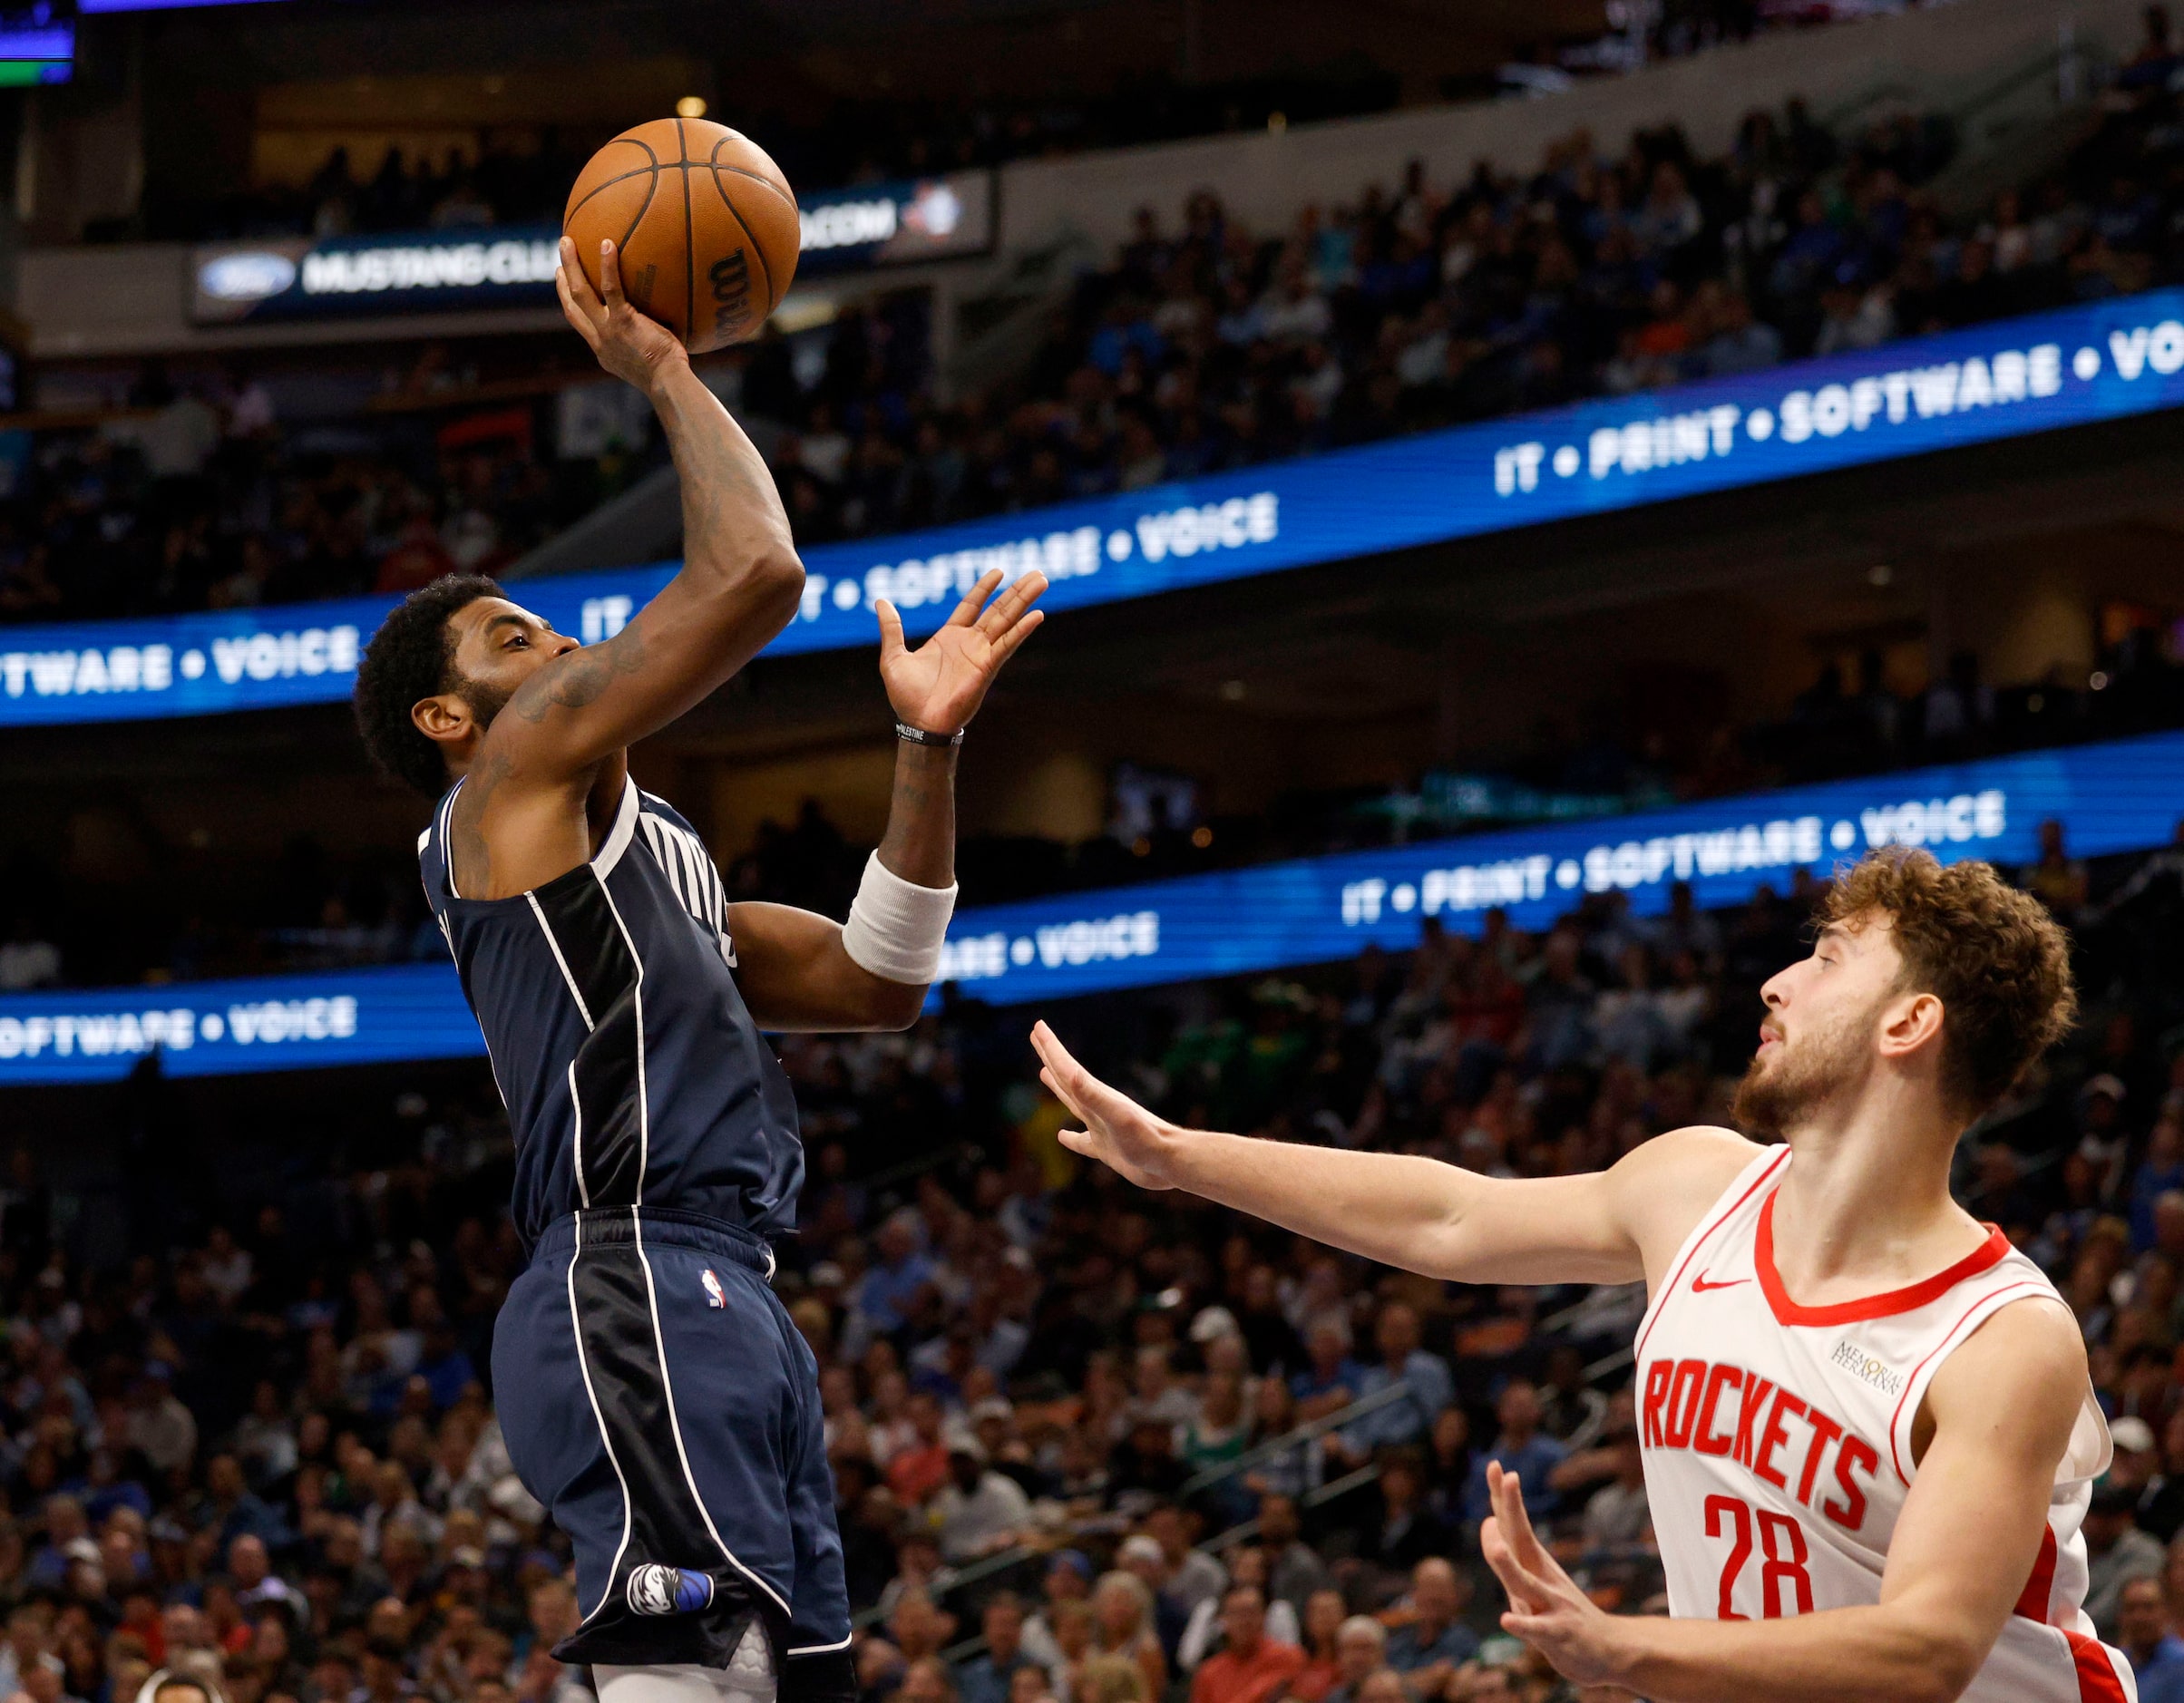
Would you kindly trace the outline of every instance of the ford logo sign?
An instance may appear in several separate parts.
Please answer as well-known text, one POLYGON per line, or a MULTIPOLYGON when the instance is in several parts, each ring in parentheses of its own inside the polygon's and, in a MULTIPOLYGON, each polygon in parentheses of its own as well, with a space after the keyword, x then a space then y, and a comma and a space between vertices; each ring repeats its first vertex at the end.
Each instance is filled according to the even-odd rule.
POLYGON ((255 302, 278 295, 291 287, 298 272, 295 261, 281 254, 263 251, 230 254, 208 261, 199 268, 199 287, 203 296, 228 302, 255 302))

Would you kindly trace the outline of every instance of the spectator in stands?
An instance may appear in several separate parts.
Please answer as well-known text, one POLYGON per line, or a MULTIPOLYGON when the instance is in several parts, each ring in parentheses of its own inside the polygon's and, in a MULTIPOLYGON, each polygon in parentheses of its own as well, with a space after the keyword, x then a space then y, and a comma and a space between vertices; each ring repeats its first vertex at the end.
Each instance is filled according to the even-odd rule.
POLYGON ((2065 924, 2072 923, 2088 899, 2088 875, 2085 863, 2068 855, 2063 825, 2059 820, 2047 819, 2039 825, 2039 857, 2025 876, 2025 886, 2065 924))
POLYGON ((2131 1523, 2139 1494, 2136 1490, 2102 1482, 2095 1486, 2082 1528, 2088 1552, 2088 1584, 2083 1608, 2105 1640, 2114 1640, 2122 1589, 2133 1578, 2157 1579, 2163 1573, 2167 1557, 2161 1544, 2131 1523))
POLYGON ((1352 1615, 1343 1620, 1336 1634, 1337 1680, 1325 1694, 1321 1703, 1359 1703, 1360 1689, 1372 1674, 1384 1670, 1388 1630, 1379 1620, 1366 1615, 1352 1615))
POLYGON ((984 1446, 972 1436, 956 1438, 948 1447, 948 1480, 933 1497, 931 1508, 942 1555, 950 1563, 960 1564, 1014 1547, 1024 1539, 1031 1524, 1031 1505, 1019 1484, 990 1466, 984 1446))
POLYGON ((1412 1572, 1409 1601, 1409 1618, 1389 1636, 1386 1665, 1403 1676, 1411 1690, 1423 1698, 1438 1694, 1455 1673, 1478 1651, 1478 1639, 1459 1619, 1469 1597, 1469 1584, 1446 1558, 1434 1557, 1420 1561, 1412 1572))
POLYGON ((1402 1385, 1405 1393, 1368 1413, 1329 1440, 1331 1455, 1338 1451, 1351 1463, 1362 1462, 1377 1449, 1425 1443, 1437 1415, 1453 1400, 1453 1381, 1446 1360, 1420 1348, 1420 1325, 1416 1310, 1405 1303, 1392 1300, 1382 1307, 1375 1329, 1378 1361, 1363 1371, 1354 1393, 1360 1402, 1402 1385))
POLYGON ((922 1506, 949 1478, 951 1451, 944 1435, 944 1412, 937 1396, 921 1390, 907 1396, 903 1408, 910 1430, 910 1441, 892 1454, 886 1468, 889 1485, 905 1506, 922 1506))
POLYGON ((1291 1495, 1271 1493, 1263 1495, 1258 1504, 1259 1542, 1268 1560, 1268 1576, 1265 1588, 1269 1602, 1284 1602, 1302 1618, 1311 1598, 1333 1588, 1334 1578, 1318 1552, 1303 1541, 1297 1503, 1291 1495))
POLYGON ((1452 1552, 1457 1540, 1426 1499, 1422 1454, 1416 1446, 1397 1445, 1380 1452, 1380 1478, 1373 1489, 1378 1506, 1360 1519, 1354 1548, 1356 1559, 1388 1578, 1373 1593, 1377 1597, 1391 1594, 1421 1560, 1452 1552))
POLYGON ((2184 1698, 2184 1640, 2176 1636, 2162 1580, 2154 1575, 2131 1579, 2120 1589, 2117 1612, 2118 1643, 2130 1660, 2140 1703, 2176 1703, 2184 1698))
POLYGON ((1139 1576, 1119 1568, 1101 1576, 1092 1593, 1092 1649, 1096 1655, 1128 1659, 1140 1669, 1148 1697, 1159 1698, 1166 1688, 1167 1659, 1155 1625, 1153 1593, 1139 1576))
POLYGON ((1146 1691, 1142 1671, 1136 1663, 1116 1656, 1094 1656, 1084 1662, 1071 1693, 1072 1703, 1154 1703, 1158 1694, 1146 1691))
POLYGON ((1553 1471, 1567 1454, 1565 1445, 1540 1428, 1542 1412, 1537 1388, 1527 1380, 1517 1378, 1507 1382, 1497 1400, 1496 1411, 1500 1428, 1492 1445, 1472 1460, 1464 1508, 1465 1518, 1475 1525, 1492 1511, 1486 1487, 1487 1465, 1497 1463, 1523 1478, 1528 1501, 1552 1513, 1557 1503, 1549 1483, 1553 1471))
POLYGON ((1023 1648, 1025 1616, 1020 1600, 1012 1592, 1004 1591, 989 1599, 980 1620, 986 1649, 959 1666, 953 1677, 960 1703, 1010 1703, 1013 1679, 1019 1669, 1038 1668, 1023 1648))
POLYGON ((1169 1564, 1158 1541, 1142 1531, 1125 1539, 1115 1552, 1118 1567, 1137 1576, 1151 1596, 1153 1629, 1170 1664, 1175 1663, 1196 1614, 1206 1612, 1212 1600, 1200 1603, 1196 1611, 1188 1610, 1169 1590, 1169 1564))
POLYGON ((1191 1684, 1191 1703, 1273 1703, 1306 1666, 1305 1652, 1294 1644, 1278 1642, 1265 1636, 1265 1600, 1256 1586, 1243 1585, 1231 1588, 1222 1599, 1223 1649, 1201 1663, 1191 1684))
POLYGON ((1365 1369, 1350 1358, 1350 1332, 1347 1319, 1339 1312, 1328 1311, 1312 1318, 1303 1329, 1306 1364, 1291 1376, 1291 1387, 1296 1401, 1294 1416, 1299 1423, 1309 1423, 1338 1409, 1355 1398, 1364 1380, 1365 1369))

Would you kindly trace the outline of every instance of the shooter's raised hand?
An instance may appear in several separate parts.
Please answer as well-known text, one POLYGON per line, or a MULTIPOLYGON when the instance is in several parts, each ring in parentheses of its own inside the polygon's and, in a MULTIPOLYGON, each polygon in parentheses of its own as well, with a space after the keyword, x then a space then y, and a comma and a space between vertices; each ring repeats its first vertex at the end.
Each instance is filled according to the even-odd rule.
POLYGON ((600 289, 595 293, 580 264, 572 238, 561 238, 556 271, 557 290, 566 316, 608 372, 635 385, 650 398, 667 374, 687 364, 687 351, 671 331, 629 304, 623 293, 615 243, 602 238, 600 258, 600 289))

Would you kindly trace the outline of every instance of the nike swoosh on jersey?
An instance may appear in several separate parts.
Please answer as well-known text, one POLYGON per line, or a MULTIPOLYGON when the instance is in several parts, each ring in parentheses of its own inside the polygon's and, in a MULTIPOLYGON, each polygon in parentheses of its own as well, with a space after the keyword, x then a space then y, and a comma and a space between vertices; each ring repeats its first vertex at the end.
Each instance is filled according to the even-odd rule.
POLYGON ((1733 1287, 1752 1280, 1749 1279, 1731 1280, 1723 1281, 1708 1281, 1704 1271, 1694 1275, 1691 1287, 1692 1292, 1700 1293, 1733 1287))

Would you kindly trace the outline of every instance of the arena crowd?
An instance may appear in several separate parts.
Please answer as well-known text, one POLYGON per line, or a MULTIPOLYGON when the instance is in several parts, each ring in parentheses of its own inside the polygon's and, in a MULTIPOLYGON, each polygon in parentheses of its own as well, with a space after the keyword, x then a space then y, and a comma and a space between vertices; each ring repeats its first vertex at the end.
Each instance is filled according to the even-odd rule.
MULTIPOLYGON (((1487 1460, 1520 1467, 1555 1546, 1604 1601, 1633 1613, 1662 1607, 1623 1354, 1643 1298, 1634 1289, 1498 1290, 1438 1283, 1363 1264, 1188 1199, 1138 1193, 1058 1146, 1063 1111, 1035 1085, 1020 1014, 956 998, 907 1036, 785 1040, 812 1173, 775 1285, 817 1357, 867 1703, 1546 1703, 1563 1694, 1494 1623, 1497 1598, 1476 1547, 1487 1460)), ((230 1703, 581 1703, 589 1682, 550 1653, 579 1616, 565 1546, 512 1474, 487 1387, 495 1307, 524 1257, 503 1212, 511 1155, 482 1069, 366 1109, 352 1092, 280 1132, 202 1129, 149 1073, 123 1096, 130 1164, 112 1223, 41 1179, 42 1141, 17 1151, 0 1193, 1 1703, 127 1703, 155 1666, 198 1672, 230 1703)), ((1635 919, 1614 898, 1593 899, 1544 933, 1423 934, 1415 949, 1289 977, 1081 1002, 1052 1016, 1093 1061, 1175 1119, 1284 1139, 1414 1152, 1512 1175, 1601 1167, 1660 1129, 1719 1117, 1749 1052, 1760 981, 1797 953, 1814 888, 1804 882, 1734 911, 1635 919)), ((1959 1193, 2052 1271, 2080 1316, 2118 1451, 2088 1518, 2094 1618, 2130 1650, 2149 1703, 2184 1695, 2184 1358, 2183 830, 2177 849, 2086 866, 2054 846, 2020 878, 2076 929, 2086 1019, 2066 1046, 1965 1139, 1959 1193)))
MULTIPOLYGON (((769 334, 721 377, 725 392, 760 426, 800 540, 822 543, 1096 495, 1588 396, 1625 394, 2077 301, 2139 291, 2184 277, 2184 62, 2158 6, 2143 45, 2106 97, 2101 119, 2056 171, 2002 193, 1971 217, 1946 217, 1931 187, 1956 149, 1946 120, 1903 114, 1839 137, 1799 102, 1748 117, 1728 155, 1701 158, 1673 126, 1637 135, 1617 153, 1581 129, 1553 146, 1531 171, 1484 161, 1458 181, 1438 181, 1419 163, 1344 204, 1300 206, 1286 230, 1252 230, 1208 189, 1178 209, 1147 208, 1111 263, 1083 276, 1025 372, 948 406, 936 400, 922 302, 882 297, 797 339, 769 334)), ((0 621, 137 613, 406 589, 451 567, 492 572, 620 484, 646 451, 623 441, 572 462, 551 453, 546 403, 464 411, 459 384, 444 415, 333 432, 284 428, 266 385, 245 374, 180 386, 151 374, 129 420, 14 443, 13 491, 0 515, 0 621)), ((343 188, 335 199, 417 212, 443 186, 414 183, 396 163, 385 185, 343 188)), ((450 376, 396 375, 406 388, 450 376)))

